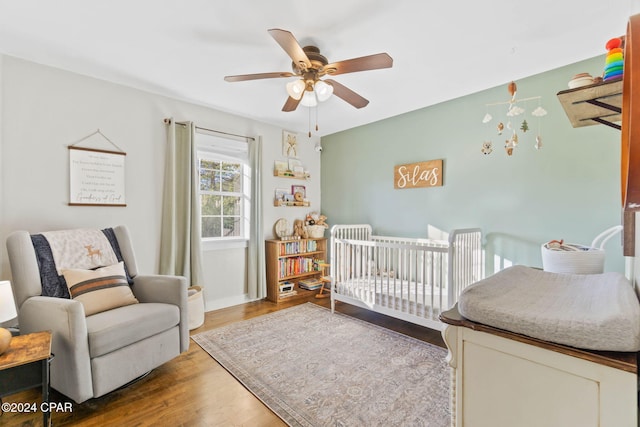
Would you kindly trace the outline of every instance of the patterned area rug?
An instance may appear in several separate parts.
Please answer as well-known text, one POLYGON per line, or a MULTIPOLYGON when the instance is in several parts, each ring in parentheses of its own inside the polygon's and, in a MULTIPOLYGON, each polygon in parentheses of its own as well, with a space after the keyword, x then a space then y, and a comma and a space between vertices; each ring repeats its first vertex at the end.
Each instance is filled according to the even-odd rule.
POLYGON ((214 358, 249 390, 290 426, 429 426, 442 427, 450 425, 449 392, 449 371, 445 361, 446 353, 444 349, 398 333, 339 313, 331 314, 330 310, 311 303, 304 304, 194 335, 192 339, 214 358))

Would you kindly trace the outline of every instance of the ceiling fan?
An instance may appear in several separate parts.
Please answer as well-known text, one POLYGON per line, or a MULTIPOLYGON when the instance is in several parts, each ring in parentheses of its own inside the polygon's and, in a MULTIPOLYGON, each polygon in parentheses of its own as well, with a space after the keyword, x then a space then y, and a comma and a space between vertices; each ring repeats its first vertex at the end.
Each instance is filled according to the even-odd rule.
POLYGON ((224 81, 233 82, 262 79, 298 77, 298 79, 287 84, 287 91, 289 96, 282 109, 286 112, 295 111, 299 104, 312 107, 327 99, 333 94, 357 108, 364 108, 370 102, 350 89, 332 79, 321 80, 321 77, 392 67, 393 59, 386 53, 382 53, 331 63, 320 52, 319 48, 312 46, 301 47, 291 32, 280 29, 271 29, 267 31, 292 59, 292 72, 273 72, 242 75, 226 76, 224 81))

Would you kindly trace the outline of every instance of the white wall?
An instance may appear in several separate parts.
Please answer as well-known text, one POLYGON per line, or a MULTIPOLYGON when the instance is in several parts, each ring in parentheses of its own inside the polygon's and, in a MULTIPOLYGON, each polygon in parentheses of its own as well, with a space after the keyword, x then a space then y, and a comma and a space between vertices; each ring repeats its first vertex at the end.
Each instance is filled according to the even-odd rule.
MULTIPOLYGON (((193 121, 199 126, 243 135, 262 136, 264 180, 264 218, 265 238, 272 238, 272 225, 279 217, 302 218, 308 211, 301 208, 274 208, 272 201, 273 189, 281 184, 272 176, 273 160, 281 158, 282 129, 267 124, 175 99, 6 56, 0 56, 0 242, 0 279, 10 279, 10 272, 4 243, 8 234, 15 230, 23 229, 33 232, 73 227, 107 227, 125 223, 130 228, 140 270, 145 273, 156 273, 158 268, 165 139, 164 117, 193 121), (97 128, 126 152, 126 207, 75 207, 67 205, 69 186, 68 146, 96 130, 97 128)), ((209 307, 218 307, 220 303, 241 302, 246 290, 244 249, 205 252, 204 261, 206 278, 205 293, 209 307)), ((312 150, 316 137, 308 143, 306 135, 300 135, 300 157, 315 178, 306 183, 313 207, 318 208, 320 199, 320 156, 312 150)))

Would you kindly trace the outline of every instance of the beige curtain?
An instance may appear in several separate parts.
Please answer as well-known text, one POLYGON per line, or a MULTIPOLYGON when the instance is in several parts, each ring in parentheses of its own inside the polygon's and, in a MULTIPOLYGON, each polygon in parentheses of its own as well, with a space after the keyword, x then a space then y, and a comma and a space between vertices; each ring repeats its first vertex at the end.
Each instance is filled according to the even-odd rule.
POLYGON ((262 205, 262 182, 261 178, 262 174, 261 170, 262 158, 262 144, 261 136, 254 140, 249 140, 249 159, 251 170, 251 201, 250 224, 250 238, 248 250, 247 271, 247 277, 248 295, 250 299, 261 299, 266 297, 265 247, 264 240, 262 205))
POLYGON ((166 157, 162 214, 162 222, 160 248, 160 274, 177 275, 185 276, 190 282, 190 286, 204 286, 201 259, 201 222, 198 197, 199 173, 197 158, 197 152, 194 140, 195 126, 192 122, 176 123, 171 119, 167 119, 167 132, 166 157))

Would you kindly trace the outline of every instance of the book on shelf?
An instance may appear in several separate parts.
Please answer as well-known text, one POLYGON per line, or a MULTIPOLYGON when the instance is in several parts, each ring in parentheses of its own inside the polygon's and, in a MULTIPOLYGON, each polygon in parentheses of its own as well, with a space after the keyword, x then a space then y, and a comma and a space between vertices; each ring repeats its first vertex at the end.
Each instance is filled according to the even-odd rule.
POLYGON ((296 257, 294 258, 284 258, 279 260, 279 278, 314 272, 317 271, 317 263, 314 259, 306 257, 296 257))
POLYGON ((315 278, 310 278, 308 279, 301 280, 298 282, 298 286, 303 289, 311 290, 315 290, 321 288, 323 283, 319 280, 315 278))
POLYGON ((292 291, 283 292, 279 293, 278 296, 281 300, 282 299, 290 297, 297 295, 297 290, 290 290, 292 291))
POLYGON ((280 244, 280 255, 292 255, 310 252, 314 252, 318 250, 318 246, 317 241, 313 240, 300 240, 296 241, 292 241, 280 244))

